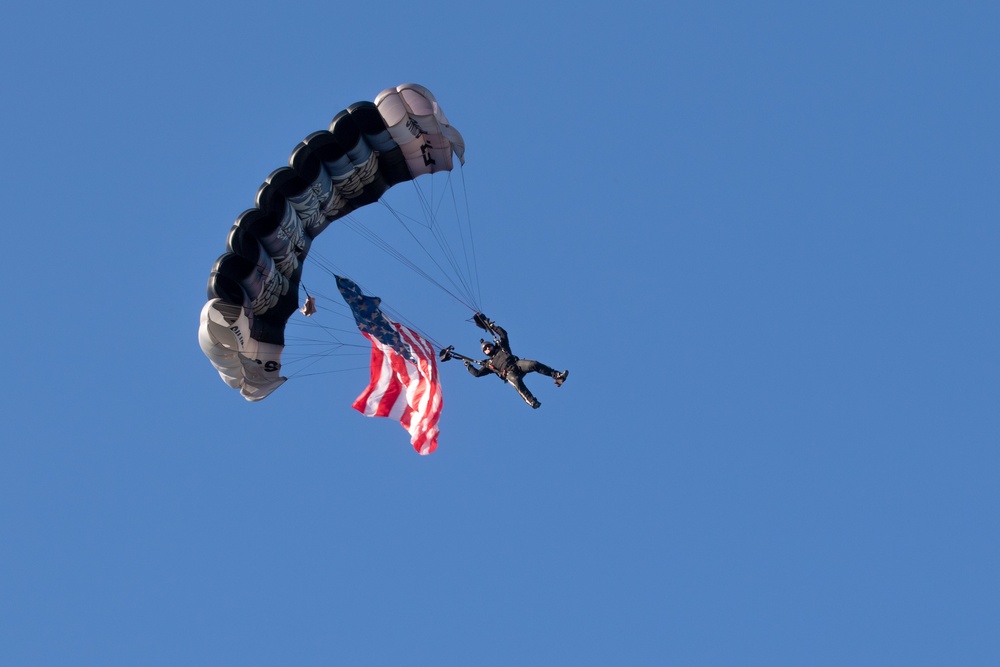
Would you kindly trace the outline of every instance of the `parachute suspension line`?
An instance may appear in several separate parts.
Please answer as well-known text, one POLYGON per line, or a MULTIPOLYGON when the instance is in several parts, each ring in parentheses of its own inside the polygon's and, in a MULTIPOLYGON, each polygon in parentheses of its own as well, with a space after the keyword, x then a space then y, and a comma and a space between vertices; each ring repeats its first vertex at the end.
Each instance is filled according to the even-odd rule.
POLYGON ((382 305, 381 309, 393 320, 401 323, 417 333, 426 340, 437 350, 443 349, 445 346, 424 329, 416 325, 410 320, 394 309, 382 305))
POLYGON ((482 312, 482 299, 479 278, 478 264, 473 234, 473 227, 464 170, 459 166, 459 171, 461 175, 462 198, 465 210, 463 215, 459 210, 459 206, 454 187, 451 182, 452 174, 449 172, 449 184, 448 191, 451 195, 452 205, 459 230, 459 235, 462 242, 463 253, 465 260, 466 270, 464 275, 468 277, 468 294, 476 312, 482 312), (468 246, 465 245, 468 239, 468 246))
MULTIPOLYGON (((348 350, 356 350, 352 356, 366 357, 369 348, 364 345, 343 342, 338 334, 353 334, 354 328, 341 328, 322 323, 314 317, 302 318, 294 316, 287 322, 286 335, 286 342, 295 344, 285 346, 282 365, 284 369, 293 368, 292 372, 286 376, 290 379, 344 372, 362 369, 368 366, 358 366, 354 368, 340 368, 310 372, 306 372, 322 362, 335 358, 342 358, 351 354, 348 350), (297 333, 292 333, 293 328, 297 333)), ((328 308, 327 303, 336 306, 340 299, 334 301, 316 292, 310 292, 300 280, 299 286, 307 296, 320 296, 324 301, 316 310, 317 315, 324 311, 340 316, 344 315, 335 308, 328 308)))
POLYGON ((475 312, 481 311, 473 285, 475 273, 471 269, 469 261, 469 248, 466 243, 466 236, 471 235, 471 231, 467 233, 462 224, 463 217, 460 213, 450 173, 447 174, 448 184, 439 200, 432 195, 428 196, 417 181, 412 182, 414 192, 423 213, 424 221, 405 214, 394 207, 384 198, 380 201, 390 213, 406 230, 413 240, 435 264, 454 289, 462 293, 463 298, 458 300, 475 312), (453 212, 465 257, 464 269, 449 242, 449 237, 454 234, 446 234, 440 223, 439 210, 445 201, 447 193, 451 193, 453 212), (451 271, 446 270, 415 233, 409 223, 421 226, 432 234, 440 251, 451 271))
MULTIPOLYGON (((367 227, 352 215, 348 215, 341 219, 347 227, 364 238, 390 256, 412 271, 454 298, 458 302, 472 310, 476 309, 468 303, 468 295, 463 299, 424 270, 404 253, 392 246, 382 237, 367 227)), ((447 277, 448 274, 425 248, 414 234, 402 221, 398 213, 386 204, 386 208, 390 211, 428 255, 442 273, 447 277)), ((461 291, 459 287, 449 277, 449 281, 455 289, 461 291)))
MULTIPOLYGON (((412 184, 422 207, 426 221, 426 226, 434 236, 440 249, 447 259, 453 273, 462 284, 460 289, 474 311, 480 311, 473 284, 478 282, 478 272, 473 270, 470 264, 471 226, 468 216, 468 202, 467 193, 463 192, 466 204, 466 216, 462 215, 459 209, 451 172, 448 172, 445 186, 442 190, 440 199, 435 203, 433 192, 429 197, 425 194, 419 181, 413 180, 412 184), (454 251, 448 241, 449 236, 441 226, 439 212, 446 199, 447 194, 451 195, 452 209, 464 259, 464 270, 454 251), (466 244, 468 235, 470 244, 466 244)), ((398 220, 403 224, 402 216, 394 212, 398 220)))
POLYGON ((351 216, 348 216, 342 219, 347 227, 364 238, 390 256, 412 271, 454 298, 464 305, 469 306, 466 302, 411 260, 403 253, 392 246, 384 239, 351 216))
MULTIPOLYGON (((467 260, 471 257, 471 266, 469 273, 473 278, 475 285, 475 298, 474 303, 476 312, 481 312, 482 295, 478 267, 478 263, 473 232, 472 218, 464 169, 460 167, 459 170, 461 177, 462 190, 465 207, 465 217, 469 240, 469 251, 466 256, 467 260)), ((457 210, 458 206, 456 201, 454 205, 457 210)), ((452 191, 452 196, 454 200, 454 191, 452 191)))
POLYGON ((385 207, 402 226, 447 279, 454 289, 462 294, 462 299, 455 298, 467 306, 471 300, 471 296, 463 280, 454 258, 440 232, 440 228, 434 225, 427 227, 434 236, 446 259, 448 264, 451 268, 451 272, 447 271, 413 232, 411 228, 406 224, 405 217, 387 203, 384 203, 385 207))
MULTIPOLYGON (((405 325, 428 341, 437 349, 441 349, 445 346, 422 328, 417 325, 394 309, 387 306, 380 303, 380 309, 392 319, 405 325)), ((313 265, 322 270, 334 279, 338 276, 346 277, 354 282, 364 293, 371 293, 363 284, 355 280, 344 271, 324 257, 315 252, 310 255, 313 265)), ((351 334, 357 332, 353 314, 349 314, 349 307, 342 302, 342 297, 338 294, 334 302, 339 304, 347 313, 343 316, 351 322, 348 329, 331 329, 336 332, 351 334)), ((371 348, 367 344, 351 345, 367 351, 371 348)), ((341 345, 350 345, 342 343, 341 345)))

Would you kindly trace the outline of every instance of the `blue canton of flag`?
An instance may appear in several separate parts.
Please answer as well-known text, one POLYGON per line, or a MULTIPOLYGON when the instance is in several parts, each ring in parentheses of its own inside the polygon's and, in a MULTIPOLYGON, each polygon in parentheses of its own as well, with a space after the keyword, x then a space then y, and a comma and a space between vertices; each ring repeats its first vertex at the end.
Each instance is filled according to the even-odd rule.
POLYGON ((335 275, 338 287, 344 299, 351 309, 357 324, 361 332, 369 334, 381 343, 390 347, 404 358, 415 363, 416 360, 409 346, 402 338, 397 330, 381 311, 379 307, 381 302, 380 298, 364 295, 356 284, 349 279, 335 275))

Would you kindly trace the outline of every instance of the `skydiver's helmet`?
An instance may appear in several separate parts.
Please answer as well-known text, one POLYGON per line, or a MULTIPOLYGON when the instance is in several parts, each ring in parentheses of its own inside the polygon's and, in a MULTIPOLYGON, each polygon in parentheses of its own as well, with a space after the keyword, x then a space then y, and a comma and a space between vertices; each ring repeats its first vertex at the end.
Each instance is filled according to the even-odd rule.
POLYGON ((481 339, 481 347, 484 354, 490 355, 495 347, 495 344, 491 341, 481 339))

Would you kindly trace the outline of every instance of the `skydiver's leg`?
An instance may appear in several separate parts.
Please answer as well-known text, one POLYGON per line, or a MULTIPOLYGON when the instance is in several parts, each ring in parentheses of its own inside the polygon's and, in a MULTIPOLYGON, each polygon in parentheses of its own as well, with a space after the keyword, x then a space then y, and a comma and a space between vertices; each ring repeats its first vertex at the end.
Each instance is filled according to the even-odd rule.
POLYGON ((558 372, 546 365, 540 362, 533 360, 521 359, 516 362, 518 370, 523 374, 534 372, 555 378, 558 372))
POLYGON ((533 408, 536 408, 540 406, 540 402, 535 398, 523 382, 523 378, 521 374, 512 372, 508 373, 507 380, 516 390, 526 403, 533 408))
POLYGON ((531 360, 518 360, 517 365, 518 370, 522 373, 534 372, 552 377, 555 381, 556 386, 561 386, 568 375, 568 370, 560 372, 555 370, 548 366, 537 361, 531 360))

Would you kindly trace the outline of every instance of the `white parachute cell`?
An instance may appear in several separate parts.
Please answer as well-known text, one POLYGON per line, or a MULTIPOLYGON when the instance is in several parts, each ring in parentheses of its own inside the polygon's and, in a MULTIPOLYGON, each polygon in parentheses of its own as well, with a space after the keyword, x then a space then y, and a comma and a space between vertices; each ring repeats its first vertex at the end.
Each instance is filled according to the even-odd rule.
POLYGON ((464 141, 461 136, 449 123, 443 111, 430 91, 416 84, 406 84, 382 92, 374 101, 393 139, 403 151, 410 173, 417 175, 452 169, 452 152, 464 163, 464 141))

